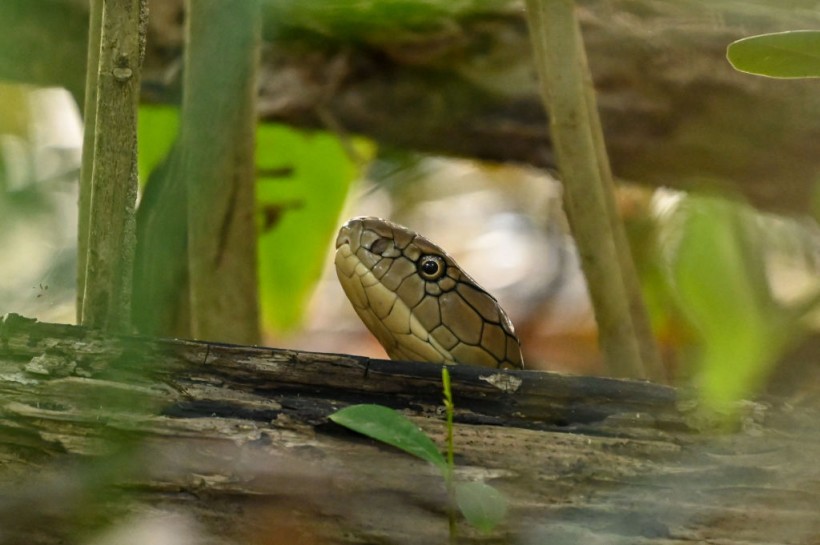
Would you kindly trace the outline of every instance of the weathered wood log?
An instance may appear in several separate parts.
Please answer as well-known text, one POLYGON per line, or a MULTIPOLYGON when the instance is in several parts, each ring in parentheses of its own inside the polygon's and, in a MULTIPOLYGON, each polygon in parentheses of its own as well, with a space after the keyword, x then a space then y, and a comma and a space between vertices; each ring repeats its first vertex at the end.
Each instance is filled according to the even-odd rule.
MULTIPOLYGON (((368 543, 443 543, 447 539, 446 494, 436 470, 424 463, 329 423, 328 414, 351 403, 381 403, 401 410, 443 445, 439 365, 178 340, 105 336, 95 331, 67 325, 42 324, 10 315, 0 325, 0 543, 56 543, 70 541, 112 523, 106 543, 146 525, 158 532, 184 532, 186 539, 206 543, 368 543)), ((820 540, 820 416, 816 407, 791 407, 771 402, 748 403, 738 431, 722 434, 697 425, 677 390, 648 383, 532 372, 502 372, 469 366, 451 367, 456 407, 457 476, 487 482, 501 490, 511 502, 507 522, 487 536, 461 525, 461 543, 631 543, 809 544, 820 540)))

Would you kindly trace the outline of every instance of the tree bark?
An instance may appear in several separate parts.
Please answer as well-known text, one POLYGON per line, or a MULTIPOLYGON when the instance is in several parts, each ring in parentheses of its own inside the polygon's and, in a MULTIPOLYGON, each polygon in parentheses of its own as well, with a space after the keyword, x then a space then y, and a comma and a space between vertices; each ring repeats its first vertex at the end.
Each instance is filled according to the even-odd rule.
MULTIPOLYGON (((206 543, 291 543, 297 538, 316 543, 443 543, 447 537, 446 494, 435 469, 404 454, 343 430, 326 420, 330 413, 351 403, 379 403, 400 409, 443 446, 440 369, 438 365, 177 340, 110 336, 81 327, 36 323, 10 314, 0 325, 0 464, 1 468, 0 543, 58 543, 107 528, 108 536, 139 523, 166 528, 169 520, 183 521, 184 537, 206 543)), ((699 542, 730 544, 812 544, 820 535, 816 506, 820 500, 820 414, 815 406, 788 406, 774 402, 745 404, 738 430, 719 434, 707 421, 694 419, 694 406, 671 388, 640 382, 528 372, 502 372, 469 366, 451 367, 456 410, 456 478, 488 482, 503 492, 511 503, 507 521, 486 537, 459 523, 463 543, 634 543, 666 545, 699 542)))
POLYGON ((107 0, 102 3, 99 37, 92 37, 90 43, 100 42, 99 67, 89 67, 97 72, 97 76, 88 79, 96 82, 93 136, 85 139, 93 142, 93 156, 85 155, 92 163, 84 167, 86 174, 91 169, 89 183, 81 188, 91 195, 81 195, 80 202, 88 208, 80 208, 79 215, 88 217, 82 221, 79 236, 88 238, 77 245, 87 253, 77 261, 86 266, 78 290, 82 291, 80 314, 83 324, 120 332, 130 330, 133 261, 136 241, 135 208, 138 188, 137 169, 137 116, 140 88, 140 73, 145 50, 146 8, 144 0, 107 0))

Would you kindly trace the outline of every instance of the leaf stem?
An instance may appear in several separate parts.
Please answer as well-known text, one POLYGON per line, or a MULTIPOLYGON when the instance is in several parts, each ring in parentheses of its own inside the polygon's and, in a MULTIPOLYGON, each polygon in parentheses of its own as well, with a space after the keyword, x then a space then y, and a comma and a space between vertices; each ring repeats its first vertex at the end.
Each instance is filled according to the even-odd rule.
POLYGON ((455 486, 454 477, 454 454, 453 421, 454 408, 449 371, 445 364, 442 368, 442 378, 446 416, 447 440, 447 453, 446 457, 447 461, 446 470, 444 475, 448 497, 448 514, 450 543, 454 545, 457 541, 456 506, 455 486))

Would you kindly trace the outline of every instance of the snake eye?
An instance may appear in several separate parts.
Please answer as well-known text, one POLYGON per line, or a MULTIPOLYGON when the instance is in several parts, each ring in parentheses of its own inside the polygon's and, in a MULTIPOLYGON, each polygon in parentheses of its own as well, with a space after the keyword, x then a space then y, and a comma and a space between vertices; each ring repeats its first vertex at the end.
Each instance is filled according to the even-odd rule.
POLYGON ((434 255, 424 255, 419 259, 418 266, 418 271, 422 278, 429 281, 433 281, 438 279, 445 273, 446 267, 444 260, 440 256, 434 255))

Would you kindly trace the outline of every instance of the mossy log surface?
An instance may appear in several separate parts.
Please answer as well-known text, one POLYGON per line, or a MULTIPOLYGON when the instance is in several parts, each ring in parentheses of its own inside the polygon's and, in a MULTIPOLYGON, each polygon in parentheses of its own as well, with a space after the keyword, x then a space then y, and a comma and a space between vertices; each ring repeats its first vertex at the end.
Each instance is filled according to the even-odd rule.
MULTIPOLYGON (((434 467, 340 428, 327 419, 333 411, 353 403, 380 403, 401 410, 443 446, 444 433, 439 365, 375 360, 360 357, 165 339, 108 336, 75 326, 44 324, 10 315, 0 325, 0 543, 62 543, 108 524, 123 524, 136 516, 184 519, 201 543, 313 543, 444 543, 447 539, 445 490, 434 467)), ((457 477, 491 483, 508 497, 511 509, 504 524, 486 536, 460 523, 460 543, 810 544, 820 541, 820 410, 770 401, 744 404, 739 429, 718 434, 705 420, 698 423, 674 389, 641 382, 529 372, 501 372, 469 366, 451 367, 456 407, 457 477)))

